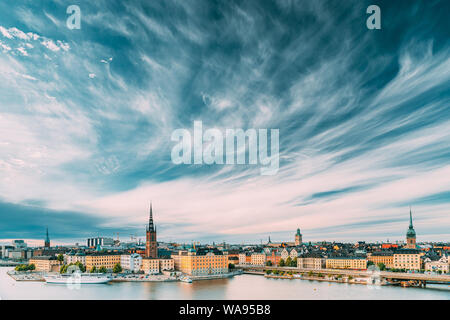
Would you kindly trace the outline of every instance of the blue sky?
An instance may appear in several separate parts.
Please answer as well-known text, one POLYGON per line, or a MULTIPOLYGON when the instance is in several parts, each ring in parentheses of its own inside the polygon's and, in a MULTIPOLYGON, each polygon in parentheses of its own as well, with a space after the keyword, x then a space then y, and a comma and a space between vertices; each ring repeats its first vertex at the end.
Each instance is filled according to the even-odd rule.
POLYGON ((52 239, 60 243, 80 242, 88 236, 112 236, 117 231, 125 241, 131 233, 143 237, 150 199, 153 203, 160 241, 258 242, 270 235, 273 241, 291 240, 298 226, 305 240, 379 241, 404 239, 408 223, 409 205, 412 205, 418 241, 450 241, 450 127, 450 30, 448 1, 255 1, 172 0, 168 1, 63 1, 0 1, 0 239, 24 238, 42 240, 48 224, 52 239), (174 165, 171 161, 171 133, 178 128, 192 129, 194 120, 201 120, 206 128, 276 128, 280 130, 280 169, 275 176, 260 176, 258 167, 246 165, 174 165), (382 30, 366 29, 366 8, 373 3, 381 7, 382 30), (81 30, 71 30, 66 27, 66 8, 74 3, 81 8, 81 30))

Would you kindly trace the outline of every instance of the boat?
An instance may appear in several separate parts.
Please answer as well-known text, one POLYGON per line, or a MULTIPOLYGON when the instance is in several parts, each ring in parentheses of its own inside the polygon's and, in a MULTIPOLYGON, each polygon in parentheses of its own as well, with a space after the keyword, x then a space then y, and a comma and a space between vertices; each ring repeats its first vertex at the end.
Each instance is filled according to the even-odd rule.
POLYGON ((50 275, 44 277, 46 283, 57 284, 99 284, 106 283, 112 280, 110 276, 100 273, 75 273, 71 274, 50 275))
POLYGON ((188 277, 184 277, 180 279, 180 281, 188 283, 192 283, 192 279, 188 277))

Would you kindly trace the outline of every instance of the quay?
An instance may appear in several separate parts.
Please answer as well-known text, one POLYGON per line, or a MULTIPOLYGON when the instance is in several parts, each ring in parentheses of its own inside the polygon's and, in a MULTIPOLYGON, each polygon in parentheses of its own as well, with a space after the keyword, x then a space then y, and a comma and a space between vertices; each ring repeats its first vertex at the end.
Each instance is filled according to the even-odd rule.
MULTIPOLYGON (((367 278, 370 284, 370 278, 373 280, 379 280, 380 284, 389 284, 393 285, 400 284, 406 286, 417 286, 426 287, 427 283, 434 283, 450 285, 450 275, 425 274, 419 273, 406 273, 382 271, 375 272, 370 270, 326 269, 306 269, 291 267, 258 266, 253 265, 237 265, 236 267, 240 269, 245 273, 250 274, 255 274, 264 275, 266 270, 277 271, 290 272, 303 274, 314 273, 312 274, 333 275, 340 275, 354 278, 367 278)), ((306 279, 306 277, 301 277, 295 278, 293 279, 306 279)))

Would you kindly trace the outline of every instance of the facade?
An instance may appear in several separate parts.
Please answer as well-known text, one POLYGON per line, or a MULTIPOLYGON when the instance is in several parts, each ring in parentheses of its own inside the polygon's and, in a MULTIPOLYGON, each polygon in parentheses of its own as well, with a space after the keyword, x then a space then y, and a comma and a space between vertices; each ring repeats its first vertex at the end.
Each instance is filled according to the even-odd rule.
POLYGON ((72 253, 74 252, 72 252, 65 255, 65 260, 67 264, 73 263, 74 264, 78 262, 83 263, 81 264, 86 265, 86 254, 82 252, 72 253))
POLYGON ((175 269, 174 264, 174 260, 171 258, 160 258, 159 261, 159 267, 161 272, 164 271, 171 271, 175 269))
POLYGON ((271 265, 274 266, 278 266, 281 259, 281 254, 280 250, 276 249, 272 249, 271 252, 266 254, 266 261, 270 261, 271 265))
POLYGON ((367 268, 367 261, 365 258, 355 257, 331 257, 326 259, 326 268, 329 269, 347 269, 362 270, 366 270, 367 268))
POLYGON ((381 251, 379 252, 374 252, 370 254, 368 254, 368 261, 372 261, 376 266, 381 263, 385 265, 387 269, 388 268, 394 268, 394 261, 393 252, 391 251, 381 251))
POLYGON ((266 263, 266 255, 264 252, 260 253, 262 252, 256 253, 252 253, 251 258, 251 265, 262 266, 264 266, 266 263))
POLYGON ((150 274, 158 274, 160 271, 160 266, 159 259, 151 258, 144 258, 143 260, 142 258, 142 263, 141 270, 145 272, 143 273, 150 274))
POLYGON ((92 254, 86 256, 86 270, 89 271, 95 266, 97 270, 98 269, 102 267, 104 267, 107 269, 113 269, 116 264, 121 262, 121 256, 117 254, 92 254))
POLYGON ((149 223, 146 232, 146 254, 145 254, 147 258, 158 258, 157 246, 156 229, 153 222, 152 208, 152 204, 150 204, 150 212, 149 223))
POLYGON ((180 271, 186 274, 196 276, 206 275, 223 274, 228 272, 228 254, 215 249, 191 249, 187 251, 180 251, 176 254, 171 255, 174 261, 175 270, 180 271))
POLYGON ((120 259, 120 263, 123 269, 132 271, 137 273, 140 269, 141 270, 143 258, 138 254, 134 253, 131 254, 123 255, 121 255, 120 259))
POLYGON ((445 255, 444 255, 438 260, 433 261, 429 258, 425 259, 424 262, 425 270, 427 271, 434 272, 449 273, 450 264, 450 259, 445 255))
POLYGON ((416 249, 400 249, 396 251, 395 251, 393 255, 393 267, 397 269, 416 270, 420 270, 422 265, 420 255, 420 251, 416 249))
POLYGON ((87 247, 91 248, 95 248, 98 246, 113 246, 114 244, 114 240, 111 238, 99 237, 95 237, 97 238, 88 238, 87 241, 87 247))
POLYGON ((251 253, 247 252, 243 252, 245 253, 239 253, 239 264, 244 265, 251 264, 251 253))
POLYGON ((314 270, 324 269, 326 266, 326 259, 317 254, 304 254, 306 255, 302 255, 297 258, 297 268, 304 269, 316 269, 314 270))
POLYGON ((36 271, 47 272, 59 272, 60 266, 60 262, 53 256, 41 256, 39 257, 34 257, 29 260, 29 264, 33 264, 35 265, 35 269, 36 271))
POLYGON ((410 222, 406 237, 407 243, 406 248, 409 249, 416 249, 416 233, 413 227, 412 217, 412 213, 410 208, 410 222))
POLYGON ((300 229, 298 228, 296 233, 295 236, 295 246, 298 246, 302 244, 302 234, 300 233, 300 229))

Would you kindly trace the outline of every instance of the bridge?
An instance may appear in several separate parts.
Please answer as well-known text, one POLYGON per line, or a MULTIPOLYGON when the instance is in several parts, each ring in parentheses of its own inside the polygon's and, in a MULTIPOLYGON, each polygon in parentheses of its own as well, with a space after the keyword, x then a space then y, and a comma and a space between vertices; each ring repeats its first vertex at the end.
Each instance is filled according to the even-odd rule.
MULTIPOLYGON (((312 272, 316 274, 331 275, 343 275, 355 277, 373 277, 375 274, 373 271, 367 270, 332 269, 308 269, 292 267, 261 266, 251 265, 236 265, 236 268, 239 268, 243 270, 247 273, 263 273, 267 270, 273 270, 289 272, 288 271, 300 273, 307 273, 312 272)), ((392 282, 412 281, 419 285, 425 286, 427 282, 450 284, 450 275, 445 275, 414 273, 405 273, 381 271, 376 273, 376 276, 392 282)))

